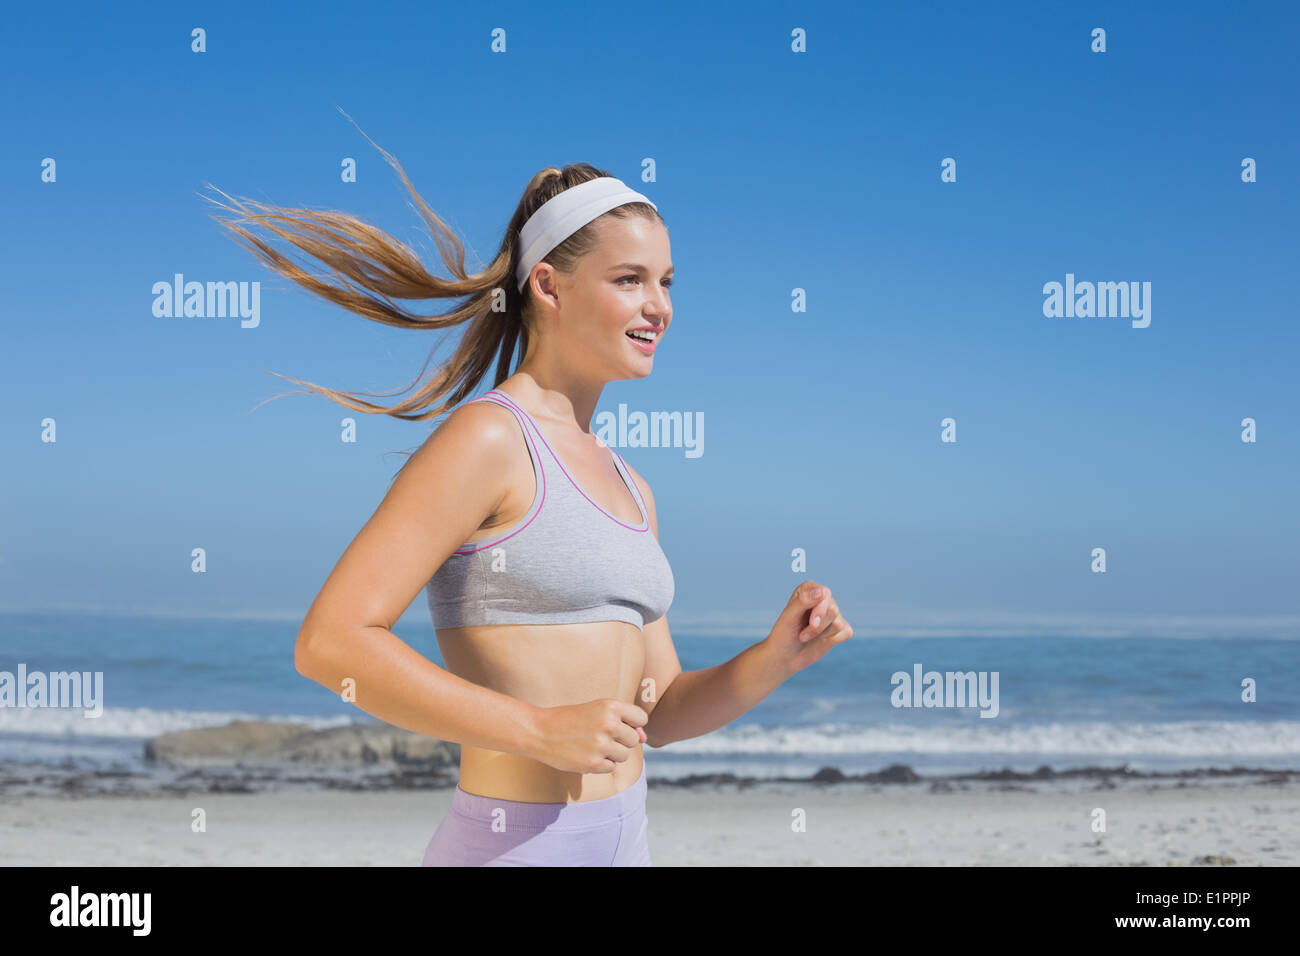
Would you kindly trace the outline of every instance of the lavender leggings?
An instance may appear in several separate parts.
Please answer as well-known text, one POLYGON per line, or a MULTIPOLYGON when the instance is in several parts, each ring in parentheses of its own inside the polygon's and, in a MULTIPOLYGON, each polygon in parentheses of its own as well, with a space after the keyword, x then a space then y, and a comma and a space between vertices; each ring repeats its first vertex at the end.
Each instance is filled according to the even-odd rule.
POLYGON ((647 843, 648 818, 645 809, 647 789, 644 763, 638 780, 631 786, 609 797, 573 803, 536 803, 512 801, 471 794, 456 787, 449 812, 431 838, 423 858, 423 866, 652 866, 647 843))

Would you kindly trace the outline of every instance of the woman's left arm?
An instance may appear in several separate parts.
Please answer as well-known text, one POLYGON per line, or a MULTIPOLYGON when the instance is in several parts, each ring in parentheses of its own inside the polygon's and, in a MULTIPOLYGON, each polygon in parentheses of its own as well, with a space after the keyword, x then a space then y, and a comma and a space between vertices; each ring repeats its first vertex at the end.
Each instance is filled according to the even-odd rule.
MULTIPOLYGON (((701 670, 682 672, 665 616, 644 625, 645 664, 636 703, 650 716, 644 728, 649 746, 657 748, 672 742, 702 735, 728 724, 751 709, 790 676, 820 659, 831 647, 852 637, 852 627, 842 617, 829 589, 807 580, 797 587, 767 638, 749 647, 729 661, 701 670)), ((657 517, 652 493, 647 483, 632 471, 644 495, 653 531, 658 538, 657 517)))

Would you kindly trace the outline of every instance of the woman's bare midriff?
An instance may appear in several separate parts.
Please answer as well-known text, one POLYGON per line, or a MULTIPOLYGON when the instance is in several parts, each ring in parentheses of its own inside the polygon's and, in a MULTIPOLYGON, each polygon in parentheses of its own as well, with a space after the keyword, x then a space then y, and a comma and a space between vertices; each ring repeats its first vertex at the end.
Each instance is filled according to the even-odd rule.
MULTIPOLYGON (((473 626, 435 630, 445 667, 464 679, 539 707, 563 706, 610 698, 635 704, 644 669, 643 636, 640 627, 620 620, 588 623, 473 626)), ((643 760, 642 746, 637 743, 611 773, 563 772, 532 758, 473 747, 461 746, 459 786, 469 793, 501 799, 541 803, 582 802, 609 797, 633 785, 640 776, 643 760)), ((547 439, 570 467, 578 465, 578 482, 598 495, 606 508, 627 524, 637 525, 642 519, 635 499, 618 473, 607 449, 569 434, 550 433, 547 439)), ((536 482, 532 461, 521 434, 509 481, 509 490, 496 513, 488 517, 467 543, 485 540, 524 519, 536 495, 536 482)))
MULTIPOLYGON (((482 626, 438 629, 436 633, 444 664, 459 677, 539 707, 561 706, 608 698, 634 703, 643 673, 644 655, 641 629, 621 620, 581 624, 482 626)), ((508 800, 542 803, 582 802, 611 796, 637 782, 644 757, 639 743, 611 773, 564 772, 532 758, 468 746, 461 746, 459 786, 468 793, 508 800)))

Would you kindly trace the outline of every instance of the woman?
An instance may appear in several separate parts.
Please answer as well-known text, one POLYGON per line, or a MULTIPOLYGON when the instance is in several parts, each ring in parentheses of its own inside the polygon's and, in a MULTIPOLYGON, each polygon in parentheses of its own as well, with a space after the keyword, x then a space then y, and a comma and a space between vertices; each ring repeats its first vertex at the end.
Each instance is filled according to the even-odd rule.
POLYGON ((349 408, 421 421, 462 402, 497 358, 493 390, 456 408, 402 467, 383 502, 345 551, 302 622, 294 654, 298 671, 337 693, 351 687, 357 706, 390 724, 461 745, 460 778, 448 813, 425 850, 425 865, 649 865, 643 744, 658 747, 719 728, 744 713, 789 677, 853 634, 828 589, 806 581, 795 590, 768 638, 715 668, 682 673, 666 621, 675 583, 658 539, 656 500, 645 480, 590 432, 590 418, 607 381, 648 376, 672 316, 668 231, 652 202, 588 163, 543 170, 527 185, 492 264, 468 275, 460 241, 422 202, 399 165, 385 151, 420 207, 454 280, 429 275, 413 252, 372 226, 344 214, 270 208, 250 216, 355 282, 357 290, 310 276, 239 227, 229 227, 274 268, 322 296, 378 321, 403 327, 442 328, 470 321, 456 353, 413 398, 388 408, 302 382, 349 408), (446 670, 417 653, 390 630, 423 586, 446 670), (411 315, 390 300, 468 296, 462 307, 433 319, 411 315), (511 376, 505 374, 518 342, 524 355, 511 376))

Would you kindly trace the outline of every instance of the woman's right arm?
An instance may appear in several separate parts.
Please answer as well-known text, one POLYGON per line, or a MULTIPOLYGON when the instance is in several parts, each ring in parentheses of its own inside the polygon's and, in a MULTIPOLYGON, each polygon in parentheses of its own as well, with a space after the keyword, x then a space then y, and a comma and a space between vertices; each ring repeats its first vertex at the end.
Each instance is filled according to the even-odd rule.
POLYGON ((511 454, 519 434, 483 405, 467 404, 455 409, 402 468, 379 507, 344 552, 310 608, 298 632, 294 661, 298 672, 339 694, 351 678, 356 706, 387 723, 438 739, 496 751, 532 756, 540 743, 537 707, 463 679, 433 663, 394 635, 390 629, 440 566, 499 507, 506 494, 511 454))

